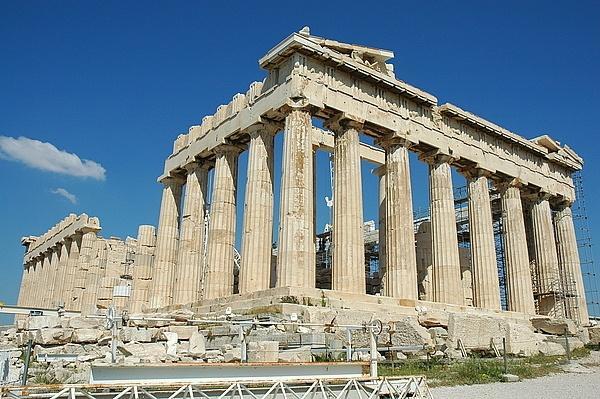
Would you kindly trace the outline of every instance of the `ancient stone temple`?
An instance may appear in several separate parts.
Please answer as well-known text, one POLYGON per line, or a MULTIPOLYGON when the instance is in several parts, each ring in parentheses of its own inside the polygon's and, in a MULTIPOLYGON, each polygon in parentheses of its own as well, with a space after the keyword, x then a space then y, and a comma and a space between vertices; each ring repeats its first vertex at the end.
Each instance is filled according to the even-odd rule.
POLYGON ((27 249, 20 304, 50 307, 61 302, 75 310, 103 306, 102 287, 129 286, 133 292, 120 306, 138 312, 185 306, 201 311, 220 306, 252 307, 272 303, 272 297, 304 297, 309 304, 323 300, 366 311, 379 304, 400 314, 416 314, 421 308, 460 311, 472 306, 487 314, 527 317, 536 314, 569 317, 583 326, 589 323, 571 208, 576 196, 572 176, 584 163, 573 150, 545 135, 528 140, 455 105, 438 103, 436 97, 396 78, 390 61, 391 51, 343 43, 311 35, 306 28, 280 42, 258 61, 267 77, 251 85, 176 139, 161 176, 162 198, 156 236, 151 226, 141 226, 138 238, 116 243, 96 236, 100 228, 97 218, 71 216, 41 237, 23 239, 27 249), (315 150, 333 152, 334 195, 331 240, 331 290, 319 290, 316 285, 315 176, 315 150), (367 294, 363 205, 366 200, 379 203, 379 260, 381 289, 377 296, 367 294), (429 169, 429 194, 429 216, 415 234, 409 160, 409 152, 416 152, 429 169), (468 182, 465 222, 471 249, 459 248, 452 173, 462 173, 468 182), (498 215, 503 241, 506 309, 502 310, 492 215, 498 215), (381 189, 374 196, 364 197, 361 191, 361 159, 374 164, 381 189), (283 134, 282 163, 274 164, 274 136, 283 134), (243 150, 248 152, 247 176, 238 176, 238 159, 243 150), (246 179, 245 204, 235 203, 239 179, 246 179), (113 251, 120 252, 120 265, 113 273, 109 266, 113 251), (237 209, 243 207, 243 231, 235 232, 237 209), (274 191, 274 168, 281 168, 280 191, 274 191), (374 138, 375 147, 360 142, 363 135, 374 138), (241 248, 235 249, 236 233, 241 235, 241 248), (465 269, 469 270, 468 292, 465 286, 465 269), (274 201, 279 201, 279 215, 274 214, 274 201), (278 240, 274 243, 274 228, 278 229, 278 240))

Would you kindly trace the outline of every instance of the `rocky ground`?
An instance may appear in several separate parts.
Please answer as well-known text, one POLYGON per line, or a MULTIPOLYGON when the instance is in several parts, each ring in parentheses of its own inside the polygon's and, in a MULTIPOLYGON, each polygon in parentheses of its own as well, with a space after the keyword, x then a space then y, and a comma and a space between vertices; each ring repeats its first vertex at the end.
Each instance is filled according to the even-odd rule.
POLYGON ((553 399, 578 398, 579 399, 598 398, 600 394, 600 351, 593 351, 589 356, 564 367, 565 372, 534 379, 511 383, 498 383, 463 386, 432 388, 433 399, 461 399, 470 398, 477 399, 481 398, 490 399, 532 399, 536 398, 553 399))
MULTIPOLYGON (((399 348, 387 353, 397 360, 410 359, 434 359, 451 361, 462 357, 460 346, 468 353, 489 353, 494 347, 501 350, 502 339, 506 338, 507 353, 519 356, 542 355, 565 355, 564 331, 569 332, 571 349, 599 341, 600 329, 589 330, 578 328, 569 320, 552 320, 542 317, 519 320, 474 315, 467 312, 455 313, 423 312, 417 317, 406 317, 386 323, 377 337, 378 348, 399 348)), ((111 362, 110 345, 112 338, 103 318, 37 316, 19 320, 14 327, 0 332, 0 350, 7 359, 10 380, 17 380, 23 369, 24 350, 30 338, 33 342, 33 363, 29 370, 30 377, 39 383, 52 382, 78 383, 86 381, 91 364, 106 364, 111 362)), ((128 364, 191 362, 207 363, 240 361, 240 325, 191 322, 195 315, 190 310, 180 309, 168 314, 154 314, 152 319, 131 319, 117 328, 117 364, 128 364)), ((244 330, 249 362, 304 362, 330 360, 345 360, 346 349, 349 345, 347 331, 336 327, 308 327, 300 325, 279 324, 286 316, 268 313, 253 316, 258 320, 265 320, 275 325, 245 325, 244 330)), ((351 333, 352 360, 368 361, 369 332, 357 328, 351 333)), ((248 320, 248 316, 240 316, 242 320, 248 320)))

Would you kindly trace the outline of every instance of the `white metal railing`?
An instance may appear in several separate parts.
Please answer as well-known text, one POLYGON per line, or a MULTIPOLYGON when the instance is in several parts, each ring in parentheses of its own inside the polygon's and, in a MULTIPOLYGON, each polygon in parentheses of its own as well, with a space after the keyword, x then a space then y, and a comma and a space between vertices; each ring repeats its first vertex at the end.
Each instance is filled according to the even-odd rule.
POLYGON ((1 397, 16 399, 56 399, 60 398, 77 399, 118 399, 122 398, 135 399, 145 398, 154 399, 193 399, 197 398, 208 399, 372 399, 383 397, 392 399, 415 398, 433 399, 424 377, 396 377, 394 378, 366 379, 357 378, 332 380, 326 379, 250 382, 237 381, 232 383, 223 383, 218 381, 208 384, 171 384, 167 385, 147 384, 112 385, 76 385, 34 386, 15 388, 2 388, 1 397))

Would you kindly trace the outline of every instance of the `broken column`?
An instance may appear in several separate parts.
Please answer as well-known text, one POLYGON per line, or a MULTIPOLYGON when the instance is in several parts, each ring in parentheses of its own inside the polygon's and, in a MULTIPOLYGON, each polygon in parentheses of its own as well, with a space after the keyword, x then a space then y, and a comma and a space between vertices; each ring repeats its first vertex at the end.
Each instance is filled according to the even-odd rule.
POLYGON ((315 255, 314 232, 313 158, 312 139, 312 125, 310 112, 302 108, 293 108, 286 118, 284 134, 280 203, 279 243, 278 250, 277 287, 284 287, 288 286, 313 288, 315 284, 315 255))
POLYGON ((268 289, 270 285, 270 277, 273 237, 273 149, 274 135, 278 131, 278 126, 260 124, 250 128, 248 132, 250 136, 244 213, 244 226, 242 234, 242 244, 241 263, 239 281, 239 293, 246 293, 268 289))
POLYGON ((178 177, 169 177, 162 181, 164 185, 159 218, 156 247, 156 254, 153 269, 153 274, 150 295, 148 299, 150 308, 160 308, 172 304, 174 275, 177 261, 177 251, 179 236, 179 221, 182 185, 182 180, 178 177))
POLYGON ((144 309, 148 302, 148 293, 151 285, 152 273, 151 269, 155 250, 156 238, 156 234, 154 226, 146 225, 142 225, 138 227, 137 246, 133 268, 132 294, 130 300, 130 308, 131 312, 140 312, 144 309))
POLYGON ((333 222, 332 241, 333 245, 332 268, 332 289, 362 294, 366 292, 362 197, 361 167, 359 132, 363 123, 341 116, 328 121, 327 125, 335 133, 333 171, 334 178, 333 195, 333 222))
POLYGON ((487 309, 501 310, 498 274, 492 217, 487 173, 479 168, 467 172, 468 186, 468 204, 471 259, 471 267, 473 286, 473 298, 474 306, 487 309))
POLYGON ((464 301, 457 236, 456 219, 453 194, 450 162, 451 158, 443 155, 439 155, 428 158, 429 166, 430 202, 432 248, 432 280, 433 300, 437 302, 459 305, 463 305, 464 301))
POLYGON ((173 294, 173 304, 184 304, 196 301, 199 297, 201 286, 201 273, 203 264, 205 232, 204 217, 209 166, 200 164, 194 161, 186 166, 187 174, 181 231, 180 236, 173 294))
POLYGON ((236 213, 237 160, 241 148, 231 145, 221 145, 215 149, 216 158, 207 245, 207 260, 203 295, 204 299, 218 298, 233 294, 234 272, 234 260, 236 213))

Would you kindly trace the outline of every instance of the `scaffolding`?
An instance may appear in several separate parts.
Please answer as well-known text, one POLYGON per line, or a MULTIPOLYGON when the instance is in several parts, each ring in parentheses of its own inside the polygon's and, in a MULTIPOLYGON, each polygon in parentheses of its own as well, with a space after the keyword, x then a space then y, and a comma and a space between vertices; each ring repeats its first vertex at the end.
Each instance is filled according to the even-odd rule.
POLYGON ((587 214, 583 183, 583 177, 582 170, 573 174, 573 178, 577 199, 573 205, 572 211, 576 234, 582 274, 584 282, 588 312, 590 316, 600 317, 600 293, 599 282, 600 278, 599 273, 594 263, 593 248, 592 244, 591 231, 587 214))

